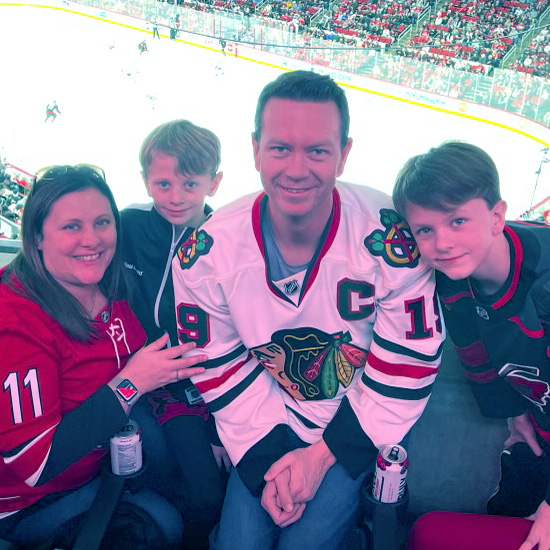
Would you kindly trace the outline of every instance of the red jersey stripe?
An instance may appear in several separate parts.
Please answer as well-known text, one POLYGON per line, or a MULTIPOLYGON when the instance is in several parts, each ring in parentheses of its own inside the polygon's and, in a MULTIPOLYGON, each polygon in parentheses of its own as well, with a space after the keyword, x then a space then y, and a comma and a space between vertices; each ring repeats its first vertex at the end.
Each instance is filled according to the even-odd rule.
POLYGON ((504 296, 493 305, 493 309, 499 309, 508 303, 515 293, 519 284, 521 269, 523 262, 523 248, 518 236, 513 230, 505 226, 504 230, 509 236, 513 243, 515 251, 514 272, 512 281, 510 287, 504 296))
POLYGON ((437 374, 439 370, 439 366, 434 368, 404 364, 389 363, 375 356, 371 351, 368 360, 368 365, 382 373, 394 376, 402 376, 416 379, 420 379, 437 374))
POLYGON ((195 386, 201 394, 212 390, 219 387, 225 382, 232 376, 243 366, 252 358, 252 354, 249 352, 248 356, 242 361, 238 363, 233 367, 227 371, 220 377, 210 379, 203 382, 199 382, 195 383, 195 386))
POLYGON ((516 316, 510 318, 510 322, 511 321, 518 325, 521 330, 528 336, 531 338, 543 338, 544 336, 544 329, 540 329, 536 331, 531 330, 525 327, 521 320, 516 316))

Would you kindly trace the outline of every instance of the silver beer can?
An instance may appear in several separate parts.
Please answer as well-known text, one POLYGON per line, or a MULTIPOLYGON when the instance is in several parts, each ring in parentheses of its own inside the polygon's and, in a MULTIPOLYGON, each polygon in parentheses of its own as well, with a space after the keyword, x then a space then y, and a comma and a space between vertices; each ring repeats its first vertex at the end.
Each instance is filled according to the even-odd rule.
POLYGON ((407 471, 409 463, 406 450, 401 445, 389 445, 380 450, 377 460, 373 485, 373 496, 375 500, 386 503, 394 503, 401 499, 405 492, 407 471))
POLYGON ((142 467, 142 446, 141 431, 138 425, 135 421, 131 420, 124 427, 111 438, 110 443, 111 464, 113 474, 118 475, 131 475, 140 471, 142 467))

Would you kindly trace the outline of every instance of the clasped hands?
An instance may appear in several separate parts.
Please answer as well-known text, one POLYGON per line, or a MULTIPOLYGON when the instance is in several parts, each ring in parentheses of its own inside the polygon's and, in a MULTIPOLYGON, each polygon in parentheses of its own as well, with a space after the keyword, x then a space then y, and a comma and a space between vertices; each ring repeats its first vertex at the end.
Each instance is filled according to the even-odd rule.
POLYGON ((336 461, 333 455, 323 440, 314 444, 289 452, 272 465, 264 477, 266 483, 261 500, 263 508, 269 513, 275 524, 282 528, 287 527, 301 518, 305 510, 307 502, 313 499, 327 472, 336 461))

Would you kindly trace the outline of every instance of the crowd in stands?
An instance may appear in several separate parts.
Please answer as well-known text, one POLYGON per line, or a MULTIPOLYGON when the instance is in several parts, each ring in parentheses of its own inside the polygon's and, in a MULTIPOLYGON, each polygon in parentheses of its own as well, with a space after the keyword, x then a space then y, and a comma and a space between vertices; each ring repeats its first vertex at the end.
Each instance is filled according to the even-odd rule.
POLYGON ((6 170, 5 164, 0 159, 0 215, 9 220, 19 223, 20 218, 26 197, 28 183, 25 179, 20 179, 14 175, 10 175, 6 170))
POLYGON ((353 43, 354 38, 357 46, 368 47, 376 47, 383 49, 390 45, 411 25, 415 24, 420 16, 427 8, 429 3, 422 0, 414 1, 407 3, 389 0, 344 0, 336 7, 330 20, 319 26, 321 32, 325 34, 325 38, 331 39, 332 34, 348 37, 346 42, 353 43))
MULTIPOLYGON (((266 0, 256 3, 252 0, 176 0, 187 7, 202 11, 228 11, 246 16, 255 16, 267 25, 275 21, 283 22, 290 31, 303 35, 306 47, 310 38, 318 38, 352 47, 391 51, 399 55, 442 66, 477 73, 487 73, 502 66, 502 60, 524 34, 538 27, 541 16, 547 7, 548 0, 444 0, 440 3, 432 0, 314 0, 307 2, 303 0, 266 0), (410 38, 402 40, 406 33, 410 38)), ((550 40, 548 30, 544 28, 513 65, 513 69, 546 78, 550 73, 550 40)))
POLYGON ((489 0, 453 0, 438 8, 422 26, 404 50, 402 54, 429 60, 430 62, 462 69, 466 68, 474 72, 486 72, 493 67, 499 67, 504 56, 517 41, 519 36, 532 28, 546 6, 547 0, 540 0, 530 3, 523 3, 515 1, 489 0))
POLYGON ((516 70, 537 76, 546 77, 550 74, 550 35, 547 28, 543 28, 537 36, 533 40, 527 49, 525 50, 520 58, 513 63, 512 68, 516 70))

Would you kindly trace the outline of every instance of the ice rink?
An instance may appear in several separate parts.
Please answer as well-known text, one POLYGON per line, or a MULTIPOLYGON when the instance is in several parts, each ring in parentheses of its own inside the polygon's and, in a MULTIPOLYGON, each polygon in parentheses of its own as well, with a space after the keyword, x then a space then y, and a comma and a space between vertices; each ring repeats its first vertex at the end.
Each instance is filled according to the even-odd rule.
MULTIPOLYGON (((0 156, 29 172, 54 164, 92 163, 103 167, 120 206, 148 200, 139 174, 138 151, 143 138, 158 124, 176 118, 187 118, 214 131, 222 141, 222 166, 225 176, 212 205, 216 207, 261 187, 253 163, 251 137, 256 99, 263 86, 279 74, 279 70, 165 39, 153 39, 150 34, 54 9, 0 5, 0 49, 2 56, 0 139, 0 156), (55 122, 44 122, 46 105, 55 99, 62 113, 55 122), (145 38, 149 51, 140 55, 137 44, 145 38)), ((390 192, 398 170, 409 157, 449 139, 467 140, 486 149, 494 159, 501 175, 503 195, 509 204, 509 217, 514 218, 530 206, 539 167, 543 158, 539 142, 506 129, 351 89, 346 89, 351 111, 351 134, 354 144, 342 179, 375 187, 390 192)), ((534 203, 550 194, 550 168, 543 162, 534 203)))

